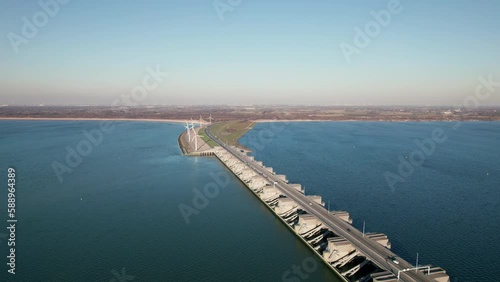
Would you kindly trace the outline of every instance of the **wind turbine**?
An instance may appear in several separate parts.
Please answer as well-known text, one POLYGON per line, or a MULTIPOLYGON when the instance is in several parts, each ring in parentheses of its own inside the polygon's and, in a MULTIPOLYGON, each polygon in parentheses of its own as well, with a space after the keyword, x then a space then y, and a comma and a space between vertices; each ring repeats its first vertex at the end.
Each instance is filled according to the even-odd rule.
POLYGON ((194 127, 190 128, 193 130, 193 138, 195 142, 195 151, 198 151, 198 141, 197 143, 198 137, 202 137, 201 136, 197 134, 196 129, 195 131, 194 127))
MULTIPOLYGON (((194 129, 194 122, 191 117, 191 121, 189 125, 190 127, 190 129, 194 129)), ((190 142, 193 141, 191 138, 189 140, 190 142)), ((195 133, 196 135, 196 132, 195 133)))
POLYGON ((190 125, 186 120, 186 125, 184 126, 186 129, 188 135, 188 139, 189 143, 191 140, 190 131, 191 127, 190 129, 190 125))
POLYGON ((200 117, 199 122, 198 123, 200 128, 202 126, 202 122, 203 120, 201 114, 200 117))
POLYGON ((208 120, 209 118, 209 123, 212 124, 213 117, 212 119, 211 113, 209 117, 208 120))

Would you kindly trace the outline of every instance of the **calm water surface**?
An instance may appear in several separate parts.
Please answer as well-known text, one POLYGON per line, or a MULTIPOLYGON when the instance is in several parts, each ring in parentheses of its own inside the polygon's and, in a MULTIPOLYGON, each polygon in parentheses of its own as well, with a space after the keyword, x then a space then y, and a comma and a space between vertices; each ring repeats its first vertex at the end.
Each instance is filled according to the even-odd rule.
MULTIPOLYGON (((102 142, 70 173, 65 173, 61 184, 51 166, 54 161, 64 164, 68 146, 74 149, 85 137, 82 131, 99 128, 99 121, 0 121, 0 183, 4 183, 0 191, 0 246, 0 281, 281 281, 283 273, 314 255, 280 222, 232 175, 214 158, 182 156, 177 144, 177 138, 183 129, 182 125, 162 123, 115 122, 113 131, 104 135, 102 142), (13 166, 17 171, 16 275, 7 274, 7 242, 5 237, 7 198, 7 168, 13 166), (207 183, 214 183, 209 174, 227 175, 229 182, 197 215, 192 215, 188 226, 179 210, 179 204, 184 203, 193 206, 194 188, 202 190, 207 183)), ((316 271, 309 273, 308 281, 339 281, 327 267, 318 262, 316 271)))
POLYGON ((454 130, 455 123, 326 122, 320 123, 257 124, 253 130, 239 140, 253 151, 257 159, 272 167, 279 173, 286 174, 289 180, 306 186, 306 194, 322 195, 325 202, 330 201, 332 209, 349 211, 356 227, 361 229, 364 220, 368 231, 388 234, 395 252, 414 264, 417 252, 420 256, 420 264, 432 263, 445 269, 460 281, 500 281, 500 242, 499 237, 500 225, 500 122, 466 122, 454 130), (393 192, 389 187, 383 175, 387 171, 397 173, 400 155, 405 158, 419 148, 414 141, 430 138, 436 128, 443 130, 447 137, 445 143, 437 144, 435 150, 404 182, 396 184, 393 192))

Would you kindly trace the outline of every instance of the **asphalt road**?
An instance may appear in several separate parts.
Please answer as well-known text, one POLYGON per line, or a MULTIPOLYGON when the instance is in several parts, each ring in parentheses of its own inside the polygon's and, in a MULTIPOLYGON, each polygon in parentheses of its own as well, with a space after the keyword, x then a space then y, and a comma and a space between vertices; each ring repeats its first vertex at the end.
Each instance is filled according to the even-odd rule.
MULTIPOLYGON (((338 217, 331 214, 324 207, 309 199, 303 194, 262 167, 250 159, 243 153, 225 144, 213 135, 208 127, 206 131, 207 135, 222 147, 224 148, 238 159, 246 164, 258 173, 272 181, 276 182, 276 186, 283 194, 292 199, 308 213, 314 215, 329 229, 336 234, 345 238, 359 251, 375 264, 381 268, 389 271, 397 276, 398 271, 415 267, 375 241, 363 236, 361 232, 349 224, 338 217), (391 257, 397 257, 399 264, 393 262, 391 257)), ((415 281, 436 281, 420 272, 412 271, 400 272, 400 281, 412 282, 415 281)))

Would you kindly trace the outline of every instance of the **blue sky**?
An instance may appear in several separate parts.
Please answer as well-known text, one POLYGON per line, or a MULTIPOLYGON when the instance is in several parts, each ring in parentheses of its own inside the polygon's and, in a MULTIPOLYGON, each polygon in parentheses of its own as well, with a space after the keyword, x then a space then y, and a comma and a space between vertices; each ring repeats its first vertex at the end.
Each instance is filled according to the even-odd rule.
MULTIPOLYGON (((34 15, 42 10, 38 2, 46 3, 52 0, 31 1, 1 0, 0 5, 0 68, 1 104, 97 104, 110 105, 112 101, 139 85, 146 74, 146 68, 159 65, 161 70, 171 75, 149 94, 142 104, 287 104, 340 105, 453 105, 462 103, 465 97, 473 94, 479 77, 492 75, 495 81, 500 81, 500 1, 490 0, 464 1, 400 0, 401 13, 391 15, 391 22, 370 39, 370 43, 347 60, 339 46, 343 42, 355 46, 355 28, 365 29, 366 24, 374 21, 371 11, 387 10, 388 3, 395 0, 280 1, 244 0, 220 17, 213 3, 229 5, 239 1, 185 1, 95 1, 73 0, 59 6, 59 10, 25 43, 19 44, 17 54, 8 34, 22 36, 23 16, 32 22, 34 15)), ((482 101, 482 105, 500 105, 500 88, 490 99, 482 101)))

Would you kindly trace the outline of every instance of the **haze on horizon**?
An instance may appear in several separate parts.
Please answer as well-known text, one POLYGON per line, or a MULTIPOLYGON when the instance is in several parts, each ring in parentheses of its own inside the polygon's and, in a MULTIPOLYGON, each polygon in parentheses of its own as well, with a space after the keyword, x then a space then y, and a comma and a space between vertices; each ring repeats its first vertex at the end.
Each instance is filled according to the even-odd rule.
MULTIPOLYGON (((375 20, 372 12, 379 13, 398 0, 348 1, 266 1, 262 0, 144 1, 90 1, 66 0, 30 38, 24 38, 24 42, 13 47, 13 34, 23 37, 23 17, 33 23, 33 16, 43 10, 39 4, 57 0, 1 1, 0 6, 0 82, 0 104, 63 104, 109 105, 116 99, 142 83, 149 67, 170 73, 168 77, 146 95, 143 105, 166 104, 261 104, 342 105, 460 105, 467 96, 474 94, 480 76, 492 76, 494 81, 500 81, 500 31, 500 2, 495 0, 469 1, 400 0, 399 13, 392 13, 390 20, 365 46, 347 60, 341 46, 343 42, 355 47, 356 28, 362 29, 375 20)), ((500 106, 499 89, 480 106, 500 106)))

